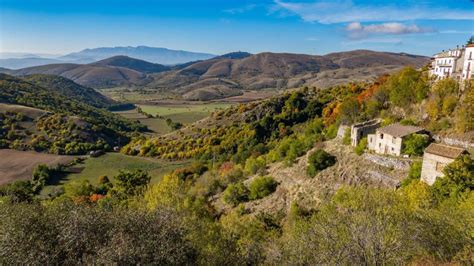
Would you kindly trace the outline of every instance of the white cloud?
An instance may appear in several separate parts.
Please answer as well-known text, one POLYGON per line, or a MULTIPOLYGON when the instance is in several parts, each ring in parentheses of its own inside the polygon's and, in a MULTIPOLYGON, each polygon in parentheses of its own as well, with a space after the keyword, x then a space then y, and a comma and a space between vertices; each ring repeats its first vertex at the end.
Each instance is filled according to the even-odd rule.
POLYGON ((403 41, 401 39, 397 38, 366 38, 368 39, 355 40, 345 41, 341 44, 347 46, 348 46, 364 44, 388 44, 399 45, 403 44, 403 41))
POLYGON ((474 20, 474 12, 470 10, 439 8, 424 6, 419 6, 401 7, 394 5, 381 5, 377 6, 371 5, 356 5, 350 0, 338 0, 330 1, 326 0, 320 1, 315 1, 310 3, 306 2, 287 2, 280 0, 274 0, 276 7, 283 10, 289 11, 299 16, 304 20, 308 22, 317 22, 325 24, 340 23, 346 23, 356 21, 363 22, 404 21, 421 19, 432 20, 436 19, 455 20, 474 20))
POLYGON ((239 14, 247 12, 252 10, 256 8, 258 6, 255 4, 249 4, 241 7, 229 9, 223 10, 223 12, 231 14, 239 14))
POLYGON ((414 24, 412 25, 408 25, 401 23, 395 22, 376 24, 363 25, 359 22, 353 22, 348 24, 345 28, 350 38, 363 38, 373 34, 397 34, 395 35, 407 34, 422 33, 433 32, 433 30, 429 28, 423 28, 418 26, 414 24))

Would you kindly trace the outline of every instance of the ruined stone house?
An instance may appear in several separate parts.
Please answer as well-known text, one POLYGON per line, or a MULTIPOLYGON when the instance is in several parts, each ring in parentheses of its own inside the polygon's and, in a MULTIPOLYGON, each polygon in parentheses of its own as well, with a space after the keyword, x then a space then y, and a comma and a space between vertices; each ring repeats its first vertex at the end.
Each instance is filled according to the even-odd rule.
POLYGON ((388 155, 399 156, 402 154, 403 144, 404 140, 409 136, 416 133, 421 134, 427 133, 424 129, 419 127, 413 126, 407 126, 396 123, 380 128, 378 128, 374 134, 368 134, 368 149, 374 151, 375 153, 388 155))
POLYGON ((431 185, 435 182, 437 177, 443 176, 443 171, 446 165, 450 164, 456 159, 462 155, 468 153, 465 149, 457 147, 440 144, 432 143, 425 149, 423 159, 421 175, 421 180, 427 184, 431 185))
POLYGON ((373 119, 375 120, 371 120, 360 123, 355 124, 351 126, 351 145, 353 146, 357 146, 360 140, 363 138, 368 136, 368 134, 371 134, 375 132, 377 128, 379 128, 381 123, 379 119, 373 119))

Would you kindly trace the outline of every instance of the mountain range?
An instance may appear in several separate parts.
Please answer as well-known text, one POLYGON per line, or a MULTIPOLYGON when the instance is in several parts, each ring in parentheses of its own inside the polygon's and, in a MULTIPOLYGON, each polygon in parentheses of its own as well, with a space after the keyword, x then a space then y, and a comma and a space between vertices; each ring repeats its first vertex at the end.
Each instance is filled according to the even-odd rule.
POLYGON ((147 61, 153 63, 168 65, 175 65, 193 61, 209 59, 217 56, 212 54, 162 48, 143 46, 128 46, 124 47, 102 47, 84 50, 60 56, 55 55, 41 54, 13 53, 0 53, 0 67, 11 69, 17 69, 48 64, 63 63, 68 63, 87 64, 115 56, 127 56, 147 61))
POLYGON ((409 66, 419 68, 430 62, 428 57, 399 53, 378 52, 366 50, 357 50, 347 52, 333 53, 322 56, 284 53, 261 53, 253 55, 245 52, 237 52, 224 55, 205 60, 200 60, 173 66, 167 66, 125 56, 116 56, 88 64, 54 64, 25 68, 17 70, 0 70, 2 72, 18 76, 37 74, 46 74, 62 76, 84 86, 96 88, 102 88, 122 86, 138 86, 150 89, 173 92, 189 100, 208 100, 227 97, 241 94, 245 90, 283 89, 307 86, 326 87, 349 82, 370 80, 384 74, 409 66))

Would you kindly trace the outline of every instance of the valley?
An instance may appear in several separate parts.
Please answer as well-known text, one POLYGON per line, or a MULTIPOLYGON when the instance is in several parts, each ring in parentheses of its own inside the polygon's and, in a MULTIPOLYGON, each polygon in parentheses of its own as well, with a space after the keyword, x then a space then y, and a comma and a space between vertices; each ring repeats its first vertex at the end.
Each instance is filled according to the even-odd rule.
MULTIPOLYGON (((96 211, 102 216, 114 211, 145 213, 164 211, 181 222, 169 226, 176 229, 178 224, 189 232, 183 240, 205 261, 224 262, 228 257, 214 251, 230 250, 232 260, 254 264, 264 261, 270 264, 288 263, 295 260, 304 264, 321 264, 352 260, 319 254, 315 257, 304 247, 302 257, 294 257, 309 235, 320 250, 330 250, 368 237, 364 230, 346 228, 360 227, 369 228, 389 214, 391 226, 377 229, 383 237, 397 232, 394 240, 401 246, 412 245, 407 256, 389 261, 399 263, 413 260, 411 256, 428 254, 437 260, 466 261, 467 238, 465 222, 471 212, 474 142, 473 82, 461 83, 453 79, 432 80, 422 57, 356 51, 322 57, 283 54, 234 54, 189 64, 178 69, 170 69, 125 57, 106 59, 85 68, 105 67, 110 71, 138 71, 151 81, 140 84, 126 77, 127 83, 112 83, 94 88, 96 77, 90 76, 92 83, 49 74, 8 74, 0 74, 0 157, 9 158, 0 162, 0 208, 5 200, 9 213, 15 215, 20 210, 10 206, 40 207, 50 211, 57 211, 69 219, 69 212, 52 206, 85 212, 96 211), (451 243, 437 245, 434 252, 425 240, 438 241, 433 230, 424 223, 441 223, 446 236, 453 232, 458 235, 459 247, 442 257, 435 252, 440 249, 450 250, 451 243), (427 169, 425 154, 430 150, 437 156, 444 156, 437 149, 449 151, 451 157, 442 157, 433 169, 427 169), (441 168, 443 176, 428 185, 425 176, 441 168), (449 138, 466 146, 456 148, 442 142, 449 138), (392 152, 400 136, 399 154, 392 152), (409 236, 420 233, 424 237, 414 240, 409 236), (270 248, 286 255, 275 257, 270 248)), ((344 250, 349 257, 361 252, 357 250, 344 250)), ((391 254, 399 254, 402 249, 394 249, 391 254)))

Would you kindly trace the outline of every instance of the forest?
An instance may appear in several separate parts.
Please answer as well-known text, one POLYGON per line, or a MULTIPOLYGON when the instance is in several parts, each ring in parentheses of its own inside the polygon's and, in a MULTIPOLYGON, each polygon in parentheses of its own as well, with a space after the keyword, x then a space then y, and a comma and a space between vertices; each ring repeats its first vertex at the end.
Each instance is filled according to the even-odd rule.
MULTIPOLYGON (((339 125, 380 117, 384 124, 396 122, 422 126, 435 133, 460 134, 474 130, 474 89, 471 83, 461 85, 449 79, 436 82, 428 78, 425 72, 407 68, 389 76, 384 76, 372 83, 353 83, 324 89, 301 88, 267 100, 234 106, 228 109, 215 112, 203 122, 180 128, 164 136, 145 136, 137 133, 131 136, 131 142, 122 148, 122 152, 129 155, 156 157, 169 160, 192 159, 194 163, 173 171, 154 184, 150 184, 150 175, 144 170, 122 171, 113 176, 99 176, 94 184, 86 180, 67 183, 62 192, 45 199, 38 198, 38 192, 57 169, 38 166, 31 180, 19 181, 0 187, 0 264, 197 264, 208 265, 277 264, 308 265, 331 264, 454 264, 469 265, 474 263, 472 252, 474 248, 474 160, 466 154, 445 167, 443 176, 430 186, 420 181, 420 161, 412 163, 408 174, 397 187, 378 186, 362 183, 340 185, 334 192, 330 191, 315 204, 309 205, 294 200, 287 208, 275 211, 255 211, 248 206, 274 194, 281 185, 268 171, 269 165, 279 163, 287 168, 296 164, 299 158, 308 153, 305 179, 314 180, 320 172, 330 169, 341 159, 324 149, 322 144, 335 139, 339 125), (216 206, 216 199, 222 199, 223 206, 216 206)), ((113 116, 102 114, 102 110, 79 105, 99 115, 87 117, 81 110, 66 108, 61 98, 41 96, 33 103, 17 91, 31 93, 27 89, 30 85, 5 77, 6 93, 0 94, 1 100, 79 116, 90 123, 98 123, 117 133, 139 130, 134 123, 122 123, 113 116)), ((8 113, 10 125, 24 118, 13 113, 8 113)), ((420 146, 410 145, 415 158, 420 146)), ((362 145, 353 151, 362 154, 365 149, 362 145)), ((65 103, 72 106, 80 103, 70 101, 65 103)))
MULTIPOLYGON (((43 151, 55 154, 85 154, 90 151, 97 150, 110 150, 115 146, 120 146, 126 144, 134 133, 145 131, 146 127, 136 122, 130 121, 111 113, 104 108, 94 107, 99 103, 95 102, 90 103, 84 100, 92 97, 86 96, 69 97, 67 93, 63 94, 54 90, 45 88, 21 79, 2 74, 0 74, 0 102, 5 103, 22 105, 46 111, 44 115, 34 118, 23 115, 19 112, 13 113, 0 111, 0 115, 6 118, 1 120, 0 137, 0 146, 14 149, 43 151), (32 122, 34 126, 27 128, 21 126, 21 122, 32 122)), ((110 107, 114 105, 107 105, 102 107, 110 107)))

